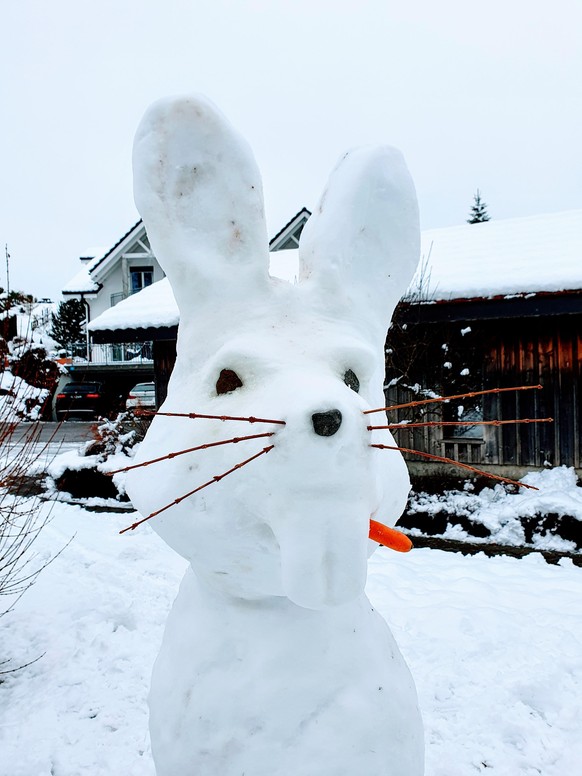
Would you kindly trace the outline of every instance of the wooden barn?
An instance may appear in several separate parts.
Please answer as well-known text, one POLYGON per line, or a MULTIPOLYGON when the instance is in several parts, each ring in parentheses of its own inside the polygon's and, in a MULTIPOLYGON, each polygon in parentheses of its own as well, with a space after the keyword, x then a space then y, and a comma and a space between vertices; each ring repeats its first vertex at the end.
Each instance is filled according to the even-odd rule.
MULTIPOLYGON (((536 467, 567 465, 582 471, 582 419, 580 415, 582 356, 582 210, 533 217, 486 222, 423 232, 421 267, 406 296, 400 304, 387 339, 387 405, 394 406, 441 396, 526 386, 543 386, 526 390, 487 393, 455 401, 424 404, 389 412, 389 422, 434 424, 395 429, 394 434, 400 446, 438 457, 447 457, 513 479, 536 467), (490 425, 490 421, 533 420, 551 418, 553 422, 490 425)), ((158 400, 163 400, 175 356, 177 310, 166 278, 102 314, 89 325, 95 342, 153 341, 158 400)), ((407 452, 412 473, 424 478, 454 471, 445 463, 407 452)), ((296 249, 276 252, 279 275, 292 280, 298 258, 296 249)), ((459 475, 471 476, 470 470, 459 470, 459 475)))
MULTIPOLYGON (((396 410, 389 418, 404 422, 443 422, 447 425, 424 426, 394 431, 401 446, 467 463, 513 479, 536 467, 564 465, 582 468, 582 432, 580 404, 582 388, 582 210, 550 215, 480 223, 423 233, 423 264, 406 299, 400 304, 387 340, 387 404, 396 405, 426 398, 524 386, 539 388, 483 394, 475 397, 396 410), (551 417, 553 422, 527 422, 551 417), (492 421, 502 421, 504 425, 487 425, 492 421), (518 424, 504 423, 513 420, 527 421, 518 424)), ((441 474, 444 468, 438 462, 408 453, 412 471, 421 475, 441 474)))

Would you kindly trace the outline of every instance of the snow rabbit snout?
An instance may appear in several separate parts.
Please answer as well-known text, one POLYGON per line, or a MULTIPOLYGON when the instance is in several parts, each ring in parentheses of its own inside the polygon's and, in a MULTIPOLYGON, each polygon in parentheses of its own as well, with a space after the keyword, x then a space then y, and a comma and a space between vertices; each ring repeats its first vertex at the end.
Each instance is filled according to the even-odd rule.
POLYGON ((160 511, 149 523, 171 547, 188 559, 202 582, 229 595, 252 599, 284 595, 296 604, 313 609, 346 603, 364 591, 370 517, 393 525, 403 509, 409 487, 407 470, 398 451, 385 456, 370 447, 372 441, 394 444, 388 431, 370 431, 365 410, 384 406, 384 342, 393 309, 412 278, 419 256, 418 212, 413 184, 400 153, 389 147, 358 148, 342 156, 300 238, 298 279, 294 285, 271 277, 260 177, 250 148, 215 107, 203 96, 161 100, 150 108, 139 126, 134 147, 135 198, 152 246, 167 275, 180 310, 177 358, 161 414, 155 417, 138 454, 138 461, 204 446, 185 454, 130 472, 127 485, 132 501, 143 515, 160 511), (211 486, 181 498, 211 480, 211 486))

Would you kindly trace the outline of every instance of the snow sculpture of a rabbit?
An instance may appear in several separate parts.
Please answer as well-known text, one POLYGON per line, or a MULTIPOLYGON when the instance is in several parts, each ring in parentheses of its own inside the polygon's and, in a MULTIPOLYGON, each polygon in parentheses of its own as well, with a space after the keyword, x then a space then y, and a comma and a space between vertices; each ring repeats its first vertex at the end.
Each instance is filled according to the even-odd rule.
POLYGON ((269 261, 260 176, 248 145, 205 97, 160 100, 148 110, 138 130, 134 148, 135 198, 156 255, 169 277, 180 311, 178 354, 163 411, 284 420, 284 425, 156 416, 138 454, 138 462, 220 439, 270 432, 273 436, 198 451, 135 470, 127 476, 131 501, 146 516, 268 446, 273 448, 243 468, 151 519, 150 526, 191 564, 170 615, 152 679, 149 725, 158 776, 418 776, 423 773, 423 733, 413 681, 389 630, 365 596, 370 517, 393 524, 404 507, 410 480, 399 452, 382 453, 369 446, 372 441, 393 444, 388 431, 370 432, 364 410, 383 406, 384 340, 393 309, 412 277, 419 254, 418 212, 413 184, 399 152, 387 147, 357 149, 341 159, 300 240, 300 282, 294 286, 268 277, 269 261))

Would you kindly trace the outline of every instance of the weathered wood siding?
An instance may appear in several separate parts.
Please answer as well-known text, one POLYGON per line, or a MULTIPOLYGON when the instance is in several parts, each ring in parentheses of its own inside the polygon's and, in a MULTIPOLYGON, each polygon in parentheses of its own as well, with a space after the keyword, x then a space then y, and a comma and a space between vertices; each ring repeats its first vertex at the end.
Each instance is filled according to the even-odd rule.
POLYGON ((153 340, 154 369, 156 392, 156 400, 159 408, 166 398, 168 389, 168 384, 176 359, 176 340, 153 340))
POLYGON ((577 316, 562 319, 511 321, 493 328, 486 339, 484 387, 508 387, 513 385, 542 384, 542 390, 501 394, 488 398, 484 403, 485 419, 536 418, 553 417, 554 423, 534 424, 493 428, 487 432, 484 462, 493 464, 541 467, 547 462, 553 465, 565 465, 580 468, 582 447, 579 404, 582 370, 581 320, 577 316))
MULTIPOLYGON (((448 457, 467 463, 511 467, 536 467, 564 465, 580 468, 582 464, 582 431, 580 417, 580 398, 582 394, 582 316, 569 315, 537 318, 499 320, 470 323, 474 333, 473 344, 480 351, 475 354, 482 364, 482 374, 473 373, 472 390, 542 384, 541 390, 500 393, 483 397, 483 420, 532 419, 552 416, 554 423, 509 425, 499 427, 483 426, 482 440, 449 437, 438 427, 405 431, 397 431, 394 435, 401 446, 448 457)), ((419 383, 424 387, 446 394, 446 386, 435 384, 435 372, 430 366, 431 358, 436 365, 443 358, 436 346, 434 352, 419 368, 419 383)), ((387 389, 387 403, 392 406, 423 397, 399 385, 387 389)), ((442 405, 427 405, 425 419, 432 420, 442 419, 442 405)), ((390 413, 390 422, 411 419, 411 410, 400 410, 390 413)), ((420 326, 410 328, 410 337, 423 336, 420 326)), ((418 461, 426 460, 417 456, 405 455, 409 460, 418 461)))

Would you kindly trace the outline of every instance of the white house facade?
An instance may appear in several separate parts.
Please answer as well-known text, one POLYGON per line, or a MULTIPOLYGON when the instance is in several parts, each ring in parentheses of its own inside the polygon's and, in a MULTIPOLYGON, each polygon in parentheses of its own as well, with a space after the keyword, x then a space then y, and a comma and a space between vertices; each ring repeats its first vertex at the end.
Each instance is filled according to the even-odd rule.
POLYGON ((82 267, 62 290, 64 298, 78 298, 86 304, 88 321, 92 320, 111 307, 164 277, 164 273, 151 249, 144 225, 140 220, 108 251, 102 256, 90 257, 84 256, 80 258, 82 267))

